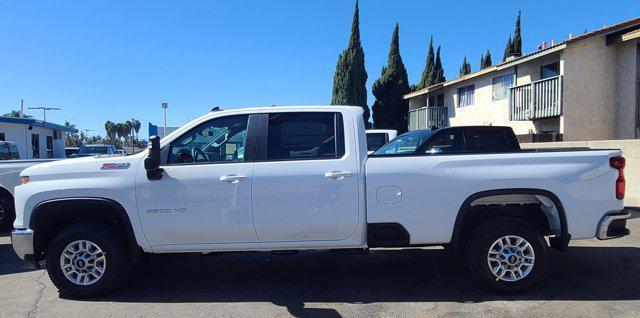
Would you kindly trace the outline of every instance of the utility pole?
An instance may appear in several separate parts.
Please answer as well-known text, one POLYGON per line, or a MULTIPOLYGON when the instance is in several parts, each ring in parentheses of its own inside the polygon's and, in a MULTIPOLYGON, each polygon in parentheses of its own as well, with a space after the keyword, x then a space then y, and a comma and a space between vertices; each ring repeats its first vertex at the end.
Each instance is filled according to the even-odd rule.
POLYGON ((163 113, 164 117, 164 121, 163 136, 162 135, 163 139, 166 135, 167 124, 166 123, 166 111, 168 107, 168 103, 166 102, 162 102, 163 113))
POLYGON ((19 117, 22 118, 24 117, 24 106, 23 99, 21 99, 20 104, 20 112, 19 117))
POLYGON ((61 108, 49 107, 30 107, 27 109, 36 109, 43 110, 43 122, 46 122, 46 111, 51 110, 61 110, 61 108))

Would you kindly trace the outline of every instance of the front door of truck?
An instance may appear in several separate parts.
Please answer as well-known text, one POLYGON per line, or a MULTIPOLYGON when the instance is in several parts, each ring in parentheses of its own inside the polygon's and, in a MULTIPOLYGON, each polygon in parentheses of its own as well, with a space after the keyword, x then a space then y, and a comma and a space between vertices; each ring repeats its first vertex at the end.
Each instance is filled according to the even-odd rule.
POLYGON ((164 174, 160 180, 148 180, 143 169, 139 171, 136 191, 140 218, 144 232, 152 246, 218 243, 256 243, 257 239, 253 224, 251 207, 252 177, 253 163, 247 160, 246 151, 250 132, 249 115, 237 115, 210 119, 178 137, 162 149, 164 174))
POLYGON ((353 123, 349 123, 345 130, 342 113, 333 112, 293 112, 262 114, 259 122, 258 147, 254 169, 252 190, 254 223, 260 242, 327 241, 335 241, 347 239, 358 225, 359 216, 358 171, 357 149, 351 138, 345 138, 344 131, 354 131, 353 123))

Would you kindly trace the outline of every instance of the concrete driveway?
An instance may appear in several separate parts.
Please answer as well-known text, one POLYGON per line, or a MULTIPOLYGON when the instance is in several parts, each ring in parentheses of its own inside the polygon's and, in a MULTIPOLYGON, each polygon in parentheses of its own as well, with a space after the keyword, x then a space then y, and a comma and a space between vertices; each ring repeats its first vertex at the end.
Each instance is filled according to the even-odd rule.
POLYGON ((592 240, 575 242, 567 253, 552 252, 549 276, 541 285, 525 294, 517 296, 498 296, 488 293, 470 282, 464 266, 438 249, 390 250, 376 250, 367 255, 341 255, 329 252, 307 252, 289 256, 275 256, 268 253, 231 254, 218 257, 203 257, 196 255, 152 255, 145 257, 124 286, 111 295, 85 300, 62 299, 43 270, 35 270, 14 255, 7 232, 0 236, 0 317, 209 317, 213 316, 276 317, 290 316, 315 317, 477 316, 494 317, 558 317, 640 317, 640 219, 630 220, 631 236, 622 239, 607 241, 592 240))

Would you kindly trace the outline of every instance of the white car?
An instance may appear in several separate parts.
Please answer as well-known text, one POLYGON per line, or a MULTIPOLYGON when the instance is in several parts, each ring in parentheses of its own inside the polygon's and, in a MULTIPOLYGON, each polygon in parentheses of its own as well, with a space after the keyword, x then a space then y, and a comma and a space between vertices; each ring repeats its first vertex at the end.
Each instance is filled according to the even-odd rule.
POLYGON ((391 140, 393 140, 397 135, 397 130, 387 129, 371 129, 366 131, 366 137, 368 154, 371 154, 377 150, 391 140))
POLYGON ((497 291, 519 291, 538 283, 546 272, 549 246, 564 251, 571 239, 612 238, 627 235, 626 220, 630 215, 624 208, 624 160, 620 150, 516 150, 502 148, 509 138, 484 138, 484 133, 503 134, 503 128, 485 127, 483 135, 470 128, 431 131, 411 150, 405 139, 400 147, 391 142, 368 158, 362 108, 345 106, 307 106, 251 108, 212 112, 193 121, 160 140, 152 136, 149 150, 131 156, 91 157, 40 164, 22 171, 22 184, 16 188, 16 219, 11 239, 18 257, 35 262, 46 259, 48 275, 61 292, 75 297, 111 291, 123 281, 132 264, 143 253, 160 253, 303 250, 308 249, 361 249, 375 247, 407 248, 438 245, 467 253, 471 274, 481 283, 497 291))

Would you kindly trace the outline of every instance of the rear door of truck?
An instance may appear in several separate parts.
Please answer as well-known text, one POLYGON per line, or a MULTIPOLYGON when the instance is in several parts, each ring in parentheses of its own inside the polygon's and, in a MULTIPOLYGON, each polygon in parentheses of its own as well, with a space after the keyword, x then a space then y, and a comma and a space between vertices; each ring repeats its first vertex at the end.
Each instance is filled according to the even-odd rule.
POLYGON ((337 111, 297 111, 277 112, 275 109, 272 113, 262 114, 259 125, 257 158, 254 166, 252 187, 253 217, 256 231, 260 242, 339 241, 349 238, 359 224, 359 194, 360 166, 358 158, 358 146, 353 137, 356 126, 350 113, 337 111))

